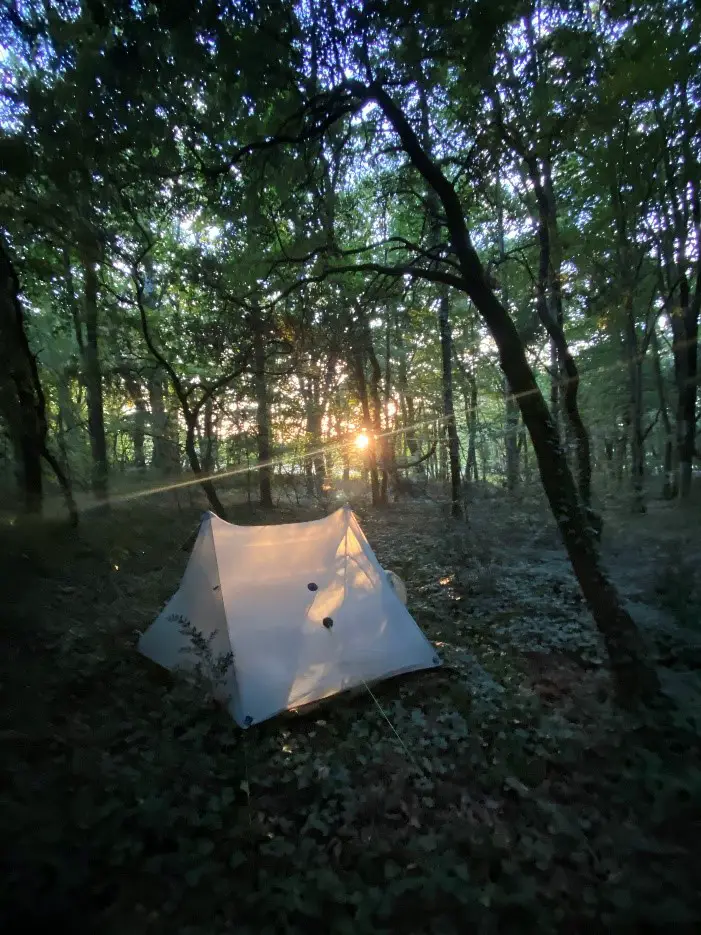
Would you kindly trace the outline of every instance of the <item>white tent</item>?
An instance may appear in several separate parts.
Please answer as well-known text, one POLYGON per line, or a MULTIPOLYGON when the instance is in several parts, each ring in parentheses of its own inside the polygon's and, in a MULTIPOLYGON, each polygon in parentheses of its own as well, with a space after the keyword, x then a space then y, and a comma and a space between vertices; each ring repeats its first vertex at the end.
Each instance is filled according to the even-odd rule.
POLYGON ((242 728, 262 721, 284 710, 314 702, 350 688, 399 674, 440 665, 440 660, 401 601, 369 545, 352 511, 346 507, 318 521, 270 526, 241 526, 229 524, 211 513, 205 515, 179 589, 139 641, 140 652, 166 668, 194 668, 203 657, 194 650, 191 635, 193 627, 209 642, 208 656, 219 660, 233 653, 233 660, 216 691, 242 728))

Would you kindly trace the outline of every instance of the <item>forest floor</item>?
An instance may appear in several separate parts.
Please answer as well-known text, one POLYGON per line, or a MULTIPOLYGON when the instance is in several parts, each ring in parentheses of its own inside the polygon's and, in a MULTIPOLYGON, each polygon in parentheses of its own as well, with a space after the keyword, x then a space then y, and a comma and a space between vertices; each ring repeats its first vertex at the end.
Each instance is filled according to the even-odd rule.
MULTIPOLYGON (((306 716, 276 719, 245 732, 186 683, 172 681, 135 652, 135 641, 176 587, 187 559, 179 547, 196 525, 201 505, 176 506, 172 495, 121 504, 110 515, 88 514, 78 534, 53 525, 1 529, 3 609, 0 654, 0 743, 6 779, 1 793, 0 919, 4 931, 29 933, 62 924, 74 933, 214 935, 256 933, 540 933, 698 931, 701 924, 701 743, 701 542, 698 513, 654 503, 646 517, 607 512, 603 549, 609 567, 648 639, 676 708, 660 716, 624 714, 613 703, 604 650, 582 601, 556 534, 538 497, 515 500, 490 490, 473 499, 469 526, 451 523, 436 502, 401 503, 379 513, 357 504, 359 519, 381 562, 407 581, 410 610, 444 658, 442 669, 380 684, 373 693, 339 697, 306 716)), ((236 522, 282 522, 313 517, 314 510, 282 509, 267 514, 238 505, 230 518, 236 522)))

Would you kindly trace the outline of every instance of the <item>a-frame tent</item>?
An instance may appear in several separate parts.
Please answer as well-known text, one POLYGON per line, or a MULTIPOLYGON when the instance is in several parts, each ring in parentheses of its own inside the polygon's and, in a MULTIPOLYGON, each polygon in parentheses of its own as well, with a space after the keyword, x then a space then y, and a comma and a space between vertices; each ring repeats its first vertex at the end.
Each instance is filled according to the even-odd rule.
POLYGON ((265 720, 285 710, 318 701, 345 690, 399 674, 440 665, 439 657, 394 591, 350 508, 345 507, 322 519, 310 522, 263 526, 231 525, 210 512, 205 515, 178 591, 139 641, 139 651, 167 669, 192 668, 202 661, 202 653, 193 649, 192 628, 208 643, 209 661, 234 657, 216 690, 239 725, 246 727, 265 720))

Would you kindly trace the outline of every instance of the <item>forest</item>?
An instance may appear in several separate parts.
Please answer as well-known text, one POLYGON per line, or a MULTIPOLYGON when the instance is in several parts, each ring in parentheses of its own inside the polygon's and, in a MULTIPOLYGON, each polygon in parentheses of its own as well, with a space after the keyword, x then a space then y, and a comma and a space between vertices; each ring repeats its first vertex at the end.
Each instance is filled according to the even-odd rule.
POLYGON ((701 11, 689 0, 4 0, 0 18, 0 572, 5 597, 0 630, 0 745, 4 762, 0 918, 6 931, 34 932, 59 923, 76 933, 422 933, 697 932, 701 924, 701 676, 701 441, 697 438, 701 288, 701 11), (381 563, 403 578, 411 614, 443 659, 441 666, 240 731, 202 683, 154 670, 136 650, 137 641, 178 586, 203 511, 241 525, 277 525, 323 517, 350 503, 381 563))

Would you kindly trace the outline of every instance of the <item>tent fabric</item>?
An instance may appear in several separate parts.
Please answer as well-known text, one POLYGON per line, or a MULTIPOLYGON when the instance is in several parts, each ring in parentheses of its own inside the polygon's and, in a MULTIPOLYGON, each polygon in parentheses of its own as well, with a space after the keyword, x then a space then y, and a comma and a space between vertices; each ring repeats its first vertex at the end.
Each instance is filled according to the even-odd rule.
POLYGON ((246 728, 290 709, 328 697, 347 689, 399 674, 440 665, 440 659, 407 610, 375 556, 352 511, 347 506, 322 519, 303 523, 263 526, 239 526, 225 522, 212 513, 205 514, 179 589, 138 642, 140 652, 167 669, 195 668, 202 659, 191 639, 192 627, 207 641, 214 660, 233 653, 233 661, 215 690, 239 725, 246 728))

